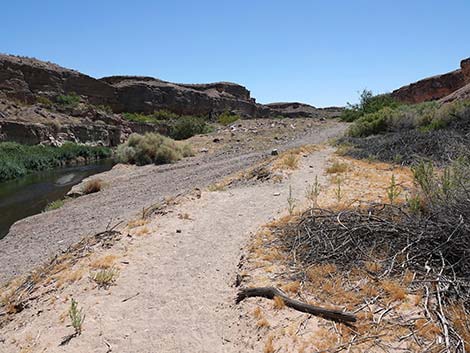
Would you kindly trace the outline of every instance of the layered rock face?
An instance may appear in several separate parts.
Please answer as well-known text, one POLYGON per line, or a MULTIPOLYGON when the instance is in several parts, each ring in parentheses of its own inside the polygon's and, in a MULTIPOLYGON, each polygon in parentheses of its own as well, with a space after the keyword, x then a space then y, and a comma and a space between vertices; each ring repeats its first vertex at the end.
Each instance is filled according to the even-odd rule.
POLYGON ((219 83, 191 85, 187 84, 176 84, 149 77, 125 76, 113 76, 100 79, 115 89, 117 102, 112 109, 117 112, 130 112, 151 113, 158 110, 165 109, 181 115, 204 115, 209 116, 213 114, 217 115, 225 111, 231 111, 247 118, 266 117, 273 113, 268 108, 255 102, 250 96, 250 92, 245 87, 232 83, 219 82, 219 83))
POLYGON ((55 64, 41 61, 35 59, 11 56, 7 55, 0 55, 0 91, 4 92, 7 97, 31 103, 35 102, 37 96, 43 96, 52 98, 58 95, 73 92, 79 95, 86 96, 91 104, 115 104, 115 92, 112 87, 96 79, 73 70, 66 69, 55 64))
POLYGON ((311 117, 320 118, 329 118, 338 117, 342 112, 344 108, 337 107, 321 108, 317 108, 307 104, 295 102, 279 102, 277 103, 271 103, 266 105, 266 106, 282 115, 282 116, 292 118, 306 118, 311 117))
POLYGON ((470 58, 461 61, 461 68, 457 70, 448 73, 427 78, 400 88, 392 92, 391 96, 401 102, 414 104, 423 102, 442 99, 447 96, 452 94, 463 87, 470 82, 470 58))
POLYGON ((301 103, 287 103, 268 105, 259 104, 252 98, 248 89, 235 83, 223 82, 204 84, 179 84, 164 81, 150 77, 132 76, 115 76, 96 79, 76 71, 64 68, 55 64, 34 59, 0 54, 0 141, 16 141, 29 144, 46 143, 50 140, 66 140, 104 144, 108 146, 115 146, 125 139, 130 132, 158 131, 159 127, 143 124, 137 124, 121 119, 120 113, 127 112, 149 114, 162 109, 181 115, 194 115, 214 117, 226 111, 234 113, 246 118, 259 118, 276 116, 322 118, 340 115, 338 108, 320 109, 301 103), (58 102, 59 95, 69 95, 73 93, 80 97, 79 108, 64 109, 58 104, 53 104, 54 109, 50 109, 44 102, 58 102), (113 112, 100 113, 96 106, 109 107, 113 112))

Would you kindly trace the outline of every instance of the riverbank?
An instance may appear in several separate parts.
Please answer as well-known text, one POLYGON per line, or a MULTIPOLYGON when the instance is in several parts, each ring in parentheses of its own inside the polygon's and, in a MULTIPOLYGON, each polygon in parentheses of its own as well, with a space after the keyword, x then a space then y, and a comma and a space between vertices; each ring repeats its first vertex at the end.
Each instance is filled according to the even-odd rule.
POLYGON ((34 172, 46 170, 67 165, 80 164, 84 164, 88 162, 109 158, 111 155, 111 149, 99 146, 90 146, 66 142, 62 146, 58 147, 38 145, 24 145, 12 142, 2 142, 0 145, 0 183, 30 174, 34 172))
POLYGON ((2 239, 8 232, 12 224, 21 219, 43 212, 49 204, 57 200, 62 200, 73 186, 79 183, 85 178, 97 173, 101 173, 112 168, 114 162, 110 159, 105 159, 90 164, 61 167, 47 170, 30 174, 20 178, 0 183, 0 239, 2 239))

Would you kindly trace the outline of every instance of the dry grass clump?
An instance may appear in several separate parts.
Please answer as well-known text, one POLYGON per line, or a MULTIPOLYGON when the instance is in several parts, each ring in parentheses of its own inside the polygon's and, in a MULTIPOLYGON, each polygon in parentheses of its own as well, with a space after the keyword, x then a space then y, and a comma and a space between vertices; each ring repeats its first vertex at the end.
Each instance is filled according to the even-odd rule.
POLYGON ((271 335, 269 335, 266 341, 263 351, 265 353, 274 353, 275 351, 274 344, 273 346, 273 341, 274 337, 271 335))
POLYGON ((311 145, 307 145, 309 146, 305 146, 289 150, 280 154, 273 163, 272 170, 294 170, 298 168, 300 160, 300 158, 302 155, 311 153, 317 150, 317 146, 311 145))
POLYGON ((284 301, 281 297, 277 296, 275 296, 273 302, 273 307, 278 310, 285 308, 285 306, 286 306, 284 301))
POLYGON ((191 149, 188 145, 180 143, 156 133, 146 133, 145 135, 133 134, 130 135, 128 140, 123 144, 119 145, 116 152, 117 160, 122 163, 136 164, 139 165, 172 163, 177 161, 184 157, 193 155, 191 149))
POLYGON ((112 285, 116 283, 115 282, 119 274, 119 270, 115 267, 111 267, 111 268, 102 269, 98 271, 90 273, 90 277, 98 286, 98 288, 107 288, 112 285))
POLYGON ((147 224, 148 222, 149 221, 143 218, 141 218, 139 219, 133 220, 128 222, 127 225, 130 229, 131 229, 143 226, 147 224))
POLYGON ((347 171, 348 171, 348 166, 346 163, 342 163, 338 161, 334 161, 332 165, 327 168, 326 171, 329 174, 334 174, 343 173, 347 171))
POLYGON ((388 297, 391 302, 398 301, 403 301, 406 297, 406 290, 401 284, 396 281, 389 279, 382 281, 381 286, 385 291, 388 296, 388 297))
POLYGON ((88 194, 95 193, 101 191, 104 185, 103 181, 100 179, 91 179, 85 183, 82 189, 82 191, 84 194, 88 194))
POLYGON ((107 269, 113 267, 118 257, 117 256, 112 254, 109 254, 94 260, 90 263, 90 268, 95 269, 107 269))

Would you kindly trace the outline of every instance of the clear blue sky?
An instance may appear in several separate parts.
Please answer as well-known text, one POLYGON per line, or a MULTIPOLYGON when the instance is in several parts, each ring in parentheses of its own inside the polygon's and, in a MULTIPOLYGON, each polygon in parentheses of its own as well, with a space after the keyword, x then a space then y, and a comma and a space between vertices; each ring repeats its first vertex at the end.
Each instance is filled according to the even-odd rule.
POLYGON ((385 92, 424 77, 456 69, 461 59, 470 56, 470 0, 464 0, 289 0, 171 0, 161 1, 139 0, 85 0, 75 1, 3 0, 0 11, 0 52, 29 56, 54 62, 96 77, 120 74, 148 75, 175 82, 196 83, 219 81, 233 81, 247 86, 259 102, 288 101, 303 101, 317 106, 340 105, 357 100, 357 92, 364 88, 372 89, 374 93, 385 92))

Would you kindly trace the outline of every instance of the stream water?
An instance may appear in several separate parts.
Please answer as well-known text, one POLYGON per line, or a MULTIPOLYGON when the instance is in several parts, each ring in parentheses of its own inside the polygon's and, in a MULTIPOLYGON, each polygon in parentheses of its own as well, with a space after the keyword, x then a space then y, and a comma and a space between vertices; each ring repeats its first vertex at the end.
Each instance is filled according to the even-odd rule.
POLYGON ((92 175, 109 170, 113 165, 112 160, 105 160, 93 164, 58 168, 33 174, 7 182, 0 183, 0 239, 6 235, 14 222, 32 215, 42 212, 50 202, 57 200, 62 199, 72 187, 80 182, 85 178, 92 175))

